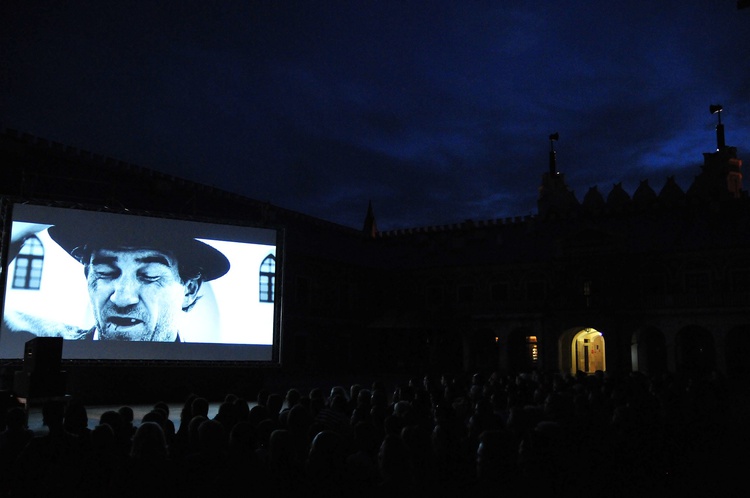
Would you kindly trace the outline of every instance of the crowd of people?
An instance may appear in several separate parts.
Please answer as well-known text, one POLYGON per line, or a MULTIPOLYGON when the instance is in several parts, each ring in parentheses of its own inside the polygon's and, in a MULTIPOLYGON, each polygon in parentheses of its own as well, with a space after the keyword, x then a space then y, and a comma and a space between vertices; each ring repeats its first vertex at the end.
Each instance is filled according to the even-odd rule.
POLYGON ((388 387, 376 379, 369 384, 323 386, 303 390, 290 386, 282 391, 261 389, 253 401, 228 393, 210 418, 208 399, 195 394, 186 398, 177 422, 170 420, 169 405, 160 401, 140 420, 133 420, 133 409, 127 406, 103 412, 97 424, 90 429, 86 407, 75 399, 49 402, 43 408, 44 434, 35 434, 27 428, 25 411, 17 406, 8 409, 0 439, 0 497, 69 495, 79 496, 209 496, 224 492, 239 496, 469 496, 568 496, 572 495, 627 496, 654 496, 669 492, 687 496, 717 495, 742 483, 747 437, 747 393, 720 376, 689 378, 668 374, 651 377, 636 373, 620 376, 532 372, 518 375, 451 375, 415 377, 388 387))

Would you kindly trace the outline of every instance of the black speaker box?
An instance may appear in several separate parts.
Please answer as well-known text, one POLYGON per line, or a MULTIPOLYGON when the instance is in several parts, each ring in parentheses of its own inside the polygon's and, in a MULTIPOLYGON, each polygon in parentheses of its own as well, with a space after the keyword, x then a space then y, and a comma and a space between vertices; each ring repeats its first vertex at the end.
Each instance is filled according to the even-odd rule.
POLYGON ((26 372, 32 372, 42 374, 55 373, 61 371, 61 364, 63 341, 62 337, 37 337, 30 340, 25 343, 23 370, 26 372))

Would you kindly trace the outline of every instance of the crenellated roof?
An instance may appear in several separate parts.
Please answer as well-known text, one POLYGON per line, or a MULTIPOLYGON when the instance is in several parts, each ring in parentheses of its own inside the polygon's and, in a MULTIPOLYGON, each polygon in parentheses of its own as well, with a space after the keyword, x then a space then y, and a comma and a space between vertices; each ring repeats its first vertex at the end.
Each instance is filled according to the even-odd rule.
POLYGON ((641 181, 632 198, 633 202, 637 207, 646 208, 654 204, 657 199, 657 194, 650 186, 647 179, 641 181))
POLYGON ((604 198, 599 190, 597 186, 591 186, 588 191, 584 197, 582 205, 586 211, 590 212, 590 213, 602 211, 606 206, 604 198))
POLYGON ((613 188, 607 197, 606 203, 608 208, 617 210, 621 210, 627 208, 630 204, 632 199, 624 189, 621 182, 619 182, 613 186, 613 188))

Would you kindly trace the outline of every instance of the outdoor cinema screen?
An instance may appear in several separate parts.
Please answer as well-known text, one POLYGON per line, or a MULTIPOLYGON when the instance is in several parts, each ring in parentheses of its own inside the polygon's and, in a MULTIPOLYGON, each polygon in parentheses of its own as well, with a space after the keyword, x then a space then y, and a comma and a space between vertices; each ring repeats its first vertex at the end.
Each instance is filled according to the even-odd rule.
POLYGON ((25 342, 37 336, 63 337, 63 359, 98 360, 242 361, 268 363, 278 362, 280 323, 280 297, 277 293, 277 262, 282 230, 25 204, 13 204, 7 255, 3 264, 5 286, 0 334, 0 359, 23 358, 25 342))

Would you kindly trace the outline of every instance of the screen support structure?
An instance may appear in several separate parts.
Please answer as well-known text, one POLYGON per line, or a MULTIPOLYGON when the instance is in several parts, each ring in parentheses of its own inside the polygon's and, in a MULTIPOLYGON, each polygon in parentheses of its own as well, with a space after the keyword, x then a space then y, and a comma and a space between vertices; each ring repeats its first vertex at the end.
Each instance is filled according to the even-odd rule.
MULTIPOLYGON (((5 197, 0 197, 0 302, 4 302, 7 275, 10 262, 8 259, 12 224, 11 207, 12 203, 5 197)), ((2 320, 1 312, 0 310, 0 320, 2 320)))

